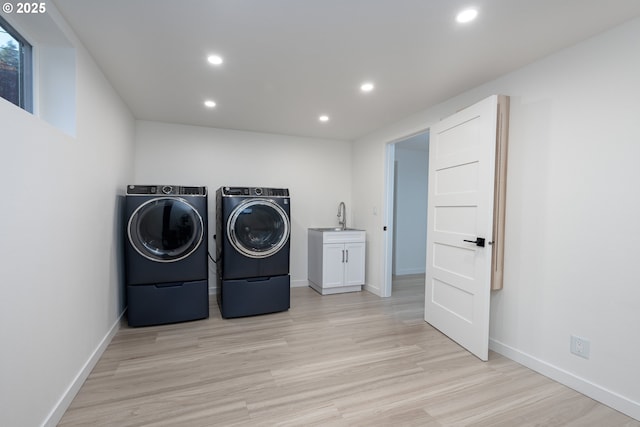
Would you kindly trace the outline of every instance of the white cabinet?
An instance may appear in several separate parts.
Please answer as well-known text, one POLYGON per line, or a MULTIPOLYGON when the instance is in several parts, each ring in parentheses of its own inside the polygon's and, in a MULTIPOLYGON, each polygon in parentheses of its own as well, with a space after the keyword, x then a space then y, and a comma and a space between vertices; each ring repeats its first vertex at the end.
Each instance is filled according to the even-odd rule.
POLYGON ((308 229, 308 279, 311 287, 323 295, 335 293, 361 291, 365 277, 365 232, 360 230, 308 229))

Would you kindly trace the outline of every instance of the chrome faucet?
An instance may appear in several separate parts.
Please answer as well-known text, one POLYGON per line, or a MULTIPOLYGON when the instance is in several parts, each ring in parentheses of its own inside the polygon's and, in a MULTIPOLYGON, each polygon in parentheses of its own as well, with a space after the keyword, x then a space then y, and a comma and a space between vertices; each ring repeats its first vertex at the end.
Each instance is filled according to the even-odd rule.
POLYGON ((344 202, 340 202, 337 216, 339 219, 339 225, 344 231, 346 228, 346 206, 344 202))

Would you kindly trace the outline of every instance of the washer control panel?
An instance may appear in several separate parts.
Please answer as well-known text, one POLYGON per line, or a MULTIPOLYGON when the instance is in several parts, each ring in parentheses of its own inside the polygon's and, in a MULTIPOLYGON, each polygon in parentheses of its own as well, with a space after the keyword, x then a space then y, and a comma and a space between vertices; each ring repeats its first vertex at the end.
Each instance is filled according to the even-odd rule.
POLYGON ((207 192, 207 187, 203 186, 185 186, 163 185, 128 185, 126 191, 127 195, 181 195, 206 196, 207 192))

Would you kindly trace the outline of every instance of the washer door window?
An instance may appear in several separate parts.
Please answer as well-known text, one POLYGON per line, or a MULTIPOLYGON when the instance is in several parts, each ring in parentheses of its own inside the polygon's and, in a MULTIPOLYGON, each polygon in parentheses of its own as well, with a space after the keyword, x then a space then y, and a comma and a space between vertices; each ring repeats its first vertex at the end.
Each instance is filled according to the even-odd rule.
POLYGON ((204 230, 203 221, 199 213, 186 200, 179 198, 155 198, 138 207, 131 216, 128 225, 128 234, 130 242, 137 252, 144 257, 153 261, 162 262, 173 262, 181 260, 187 257, 196 250, 202 241, 204 230))
POLYGON ((227 223, 227 235, 232 246, 239 252, 251 258, 265 258, 277 253, 288 241, 290 232, 288 216, 282 207, 268 199, 250 199, 240 204, 231 214, 227 223))

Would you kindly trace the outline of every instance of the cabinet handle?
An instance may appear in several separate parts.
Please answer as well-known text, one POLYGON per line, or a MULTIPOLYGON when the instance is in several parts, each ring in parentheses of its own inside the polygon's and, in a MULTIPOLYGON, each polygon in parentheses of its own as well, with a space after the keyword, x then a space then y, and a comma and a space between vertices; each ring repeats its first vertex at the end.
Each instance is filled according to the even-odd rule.
POLYGON ((345 250, 342 250, 342 263, 346 262, 345 261, 345 250))
POLYGON ((348 259, 348 250, 346 250, 346 262, 348 263, 349 262, 348 259))

